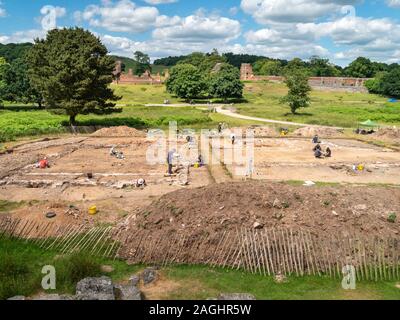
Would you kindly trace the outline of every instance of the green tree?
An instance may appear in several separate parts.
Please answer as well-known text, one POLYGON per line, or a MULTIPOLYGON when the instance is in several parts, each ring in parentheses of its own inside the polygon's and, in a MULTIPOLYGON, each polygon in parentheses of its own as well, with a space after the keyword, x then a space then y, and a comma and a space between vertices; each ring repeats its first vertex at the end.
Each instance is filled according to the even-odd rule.
POLYGON ((370 93, 379 94, 384 94, 383 81, 384 77, 386 76, 387 72, 380 72, 376 74, 375 78, 368 80, 365 83, 366 88, 367 88, 370 93))
POLYGON ((329 62, 329 59, 324 59, 317 56, 312 56, 310 59, 310 65, 311 71, 313 76, 318 77, 335 77, 340 76, 341 73, 339 69, 338 69, 333 65, 329 62))
POLYGON ((292 71, 286 75, 286 79, 285 82, 289 90, 288 94, 282 99, 282 103, 287 103, 290 107, 292 113, 296 114, 298 109, 308 107, 310 103, 310 98, 309 94, 311 90, 311 88, 308 82, 308 75, 303 72, 303 69, 292 70, 292 71))
POLYGON ((141 75, 147 71, 151 71, 150 56, 140 51, 136 51, 134 54, 135 68, 135 74, 137 75, 141 75))
POLYGON ((265 60, 260 60, 255 63, 253 69, 255 73, 255 74, 259 75, 268 76, 278 76, 282 74, 282 67, 280 62, 276 60, 264 59, 265 60))
POLYGON ((190 64, 179 64, 172 68, 170 72, 170 76, 166 83, 167 91, 175 95, 180 98, 188 100, 199 97, 207 90, 207 86, 204 74, 196 67, 190 64))
POLYGON ((3 77, 4 81, 4 85, 3 96, 5 100, 13 102, 24 103, 37 103, 40 109, 42 107, 43 99, 42 95, 33 87, 30 80, 28 76, 27 70, 28 66, 24 58, 18 58, 6 67, 3 77))
POLYGON ((394 69, 390 72, 383 75, 381 81, 381 87, 384 94, 395 98, 400 98, 400 67, 394 69))
POLYGON ((109 86, 113 79, 112 75, 115 65, 113 59, 107 55, 107 50, 100 40, 90 32, 80 28, 65 28, 63 29, 55 29, 48 32, 46 39, 36 39, 33 47, 28 53, 27 60, 29 64, 29 75, 34 88, 40 92, 44 99, 46 107, 53 110, 61 110, 69 116, 71 124, 76 124, 76 115, 81 114, 107 114, 117 111, 113 102, 119 99, 109 86))
POLYGON ((0 58, 0 106, 2 106, 2 101, 5 100, 5 93, 6 83, 4 77, 5 74, 8 67, 8 65, 5 58, 1 57, 0 58))
POLYGON ((226 58, 222 56, 220 56, 218 52, 214 49, 213 53, 205 54, 199 52, 195 52, 189 55, 184 59, 177 64, 190 64, 198 68, 201 72, 206 73, 210 73, 217 63, 226 63, 226 58))
POLYGON ((375 72, 373 64, 369 59, 363 57, 359 57, 350 64, 345 70, 345 74, 350 77, 363 78, 372 78, 375 76, 375 72))
POLYGON ((241 98, 243 95, 243 90, 244 86, 240 79, 240 73, 238 69, 228 64, 223 64, 218 72, 211 74, 210 78, 209 93, 213 96, 217 98, 221 98, 225 100, 225 101, 229 98, 241 98))

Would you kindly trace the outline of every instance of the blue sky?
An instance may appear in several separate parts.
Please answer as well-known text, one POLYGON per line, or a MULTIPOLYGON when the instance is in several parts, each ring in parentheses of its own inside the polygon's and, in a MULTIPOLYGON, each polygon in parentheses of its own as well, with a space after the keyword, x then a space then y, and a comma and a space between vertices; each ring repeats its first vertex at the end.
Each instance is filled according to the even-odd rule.
POLYGON ((210 51, 215 47, 221 52, 229 52, 255 54, 278 58, 291 59, 295 57, 306 59, 313 55, 317 55, 328 58, 335 63, 345 65, 359 56, 365 56, 377 61, 389 62, 400 62, 400 0, 378 0, 374 1, 352 0, 228 0, 221 1, 191 0, 82 0, 78 1, 56 0, 0 0, 0 43, 33 41, 35 37, 45 37, 47 30, 57 27, 82 26, 99 36, 112 53, 131 57, 134 51, 139 50, 149 53, 152 59, 165 56, 185 54, 195 51, 210 51))

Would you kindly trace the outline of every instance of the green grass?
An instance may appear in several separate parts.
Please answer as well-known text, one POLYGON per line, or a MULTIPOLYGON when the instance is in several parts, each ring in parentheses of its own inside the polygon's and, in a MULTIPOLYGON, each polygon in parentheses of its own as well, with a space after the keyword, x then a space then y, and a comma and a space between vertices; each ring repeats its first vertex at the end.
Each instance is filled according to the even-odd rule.
POLYGON ((46 293, 61 293, 74 294, 76 283, 86 277, 104 275, 101 271, 101 265, 111 265, 115 268, 111 274, 105 274, 116 280, 121 280, 137 272, 141 266, 130 266, 121 261, 110 261, 103 259, 77 254, 73 255, 59 256, 55 251, 45 251, 36 245, 19 240, 2 238, 0 242, 0 300, 5 299, 17 295, 21 295, 30 296, 42 291, 41 284, 42 275, 41 271, 44 265, 53 265, 56 269, 56 279, 57 290, 46 293))
POLYGON ((312 102, 310 107, 299 110, 299 114, 295 115, 290 114, 290 110, 288 106, 280 103, 281 98, 287 94, 287 87, 283 84, 262 82, 258 83, 255 82, 251 83, 246 83, 245 98, 247 102, 237 106, 239 113, 252 116, 271 119, 303 123, 345 127, 354 128, 358 126, 358 123, 369 119, 377 122, 383 125, 400 125, 400 104, 387 103, 387 98, 366 93, 352 93, 320 91, 312 91, 311 96, 312 102))
POLYGON ((25 203, 23 202, 13 202, 5 200, 0 200, 0 213, 3 213, 12 211, 20 207, 25 203))
POLYGON ((168 268, 165 272, 166 278, 182 283, 182 286, 168 293, 169 299, 205 299, 218 296, 221 293, 251 293, 261 300, 335 300, 362 299, 373 299, 379 300, 383 299, 396 300, 400 300, 400 289, 396 287, 396 282, 384 281, 386 282, 358 282, 356 290, 349 291, 342 289, 341 283, 341 279, 335 279, 327 277, 308 276, 302 277, 289 277, 286 283, 277 284, 272 277, 266 277, 258 275, 253 275, 245 272, 221 269, 216 269, 200 266, 179 266, 168 268))
MULTIPOLYGON (((386 98, 369 94, 328 92, 312 91, 312 103, 309 108, 301 109, 298 115, 289 114, 289 108, 281 104, 280 100, 287 92, 285 85, 265 82, 254 83, 246 81, 245 99, 236 105, 239 113, 264 118, 305 123, 349 127, 357 127, 358 122, 370 119, 384 125, 400 125, 400 104, 389 104, 386 98)), ((165 128, 170 121, 178 121, 178 125, 190 127, 196 129, 215 127, 218 122, 225 122, 230 126, 246 126, 254 124, 262 124, 257 122, 237 119, 211 113, 206 109, 188 107, 184 108, 162 107, 144 107, 145 104, 160 104, 167 99, 174 103, 182 103, 183 101, 172 96, 166 92, 165 86, 159 85, 152 86, 148 85, 111 85, 117 94, 123 98, 117 104, 122 107, 122 112, 106 116, 86 115, 77 117, 78 124, 88 126, 109 126, 126 125, 138 128, 165 128)), ((19 137, 63 133, 67 132, 68 120, 67 116, 55 114, 29 106, 21 106, 6 104, 5 108, 0 110, 0 142, 12 140, 19 137)))
MULTIPOLYGON (((309 276, 301 277, 289 277, 286 283, 278 284, 271 278, 235 270, 231 270, 201 266, 189 266, 185 265, 168 267, 161 270, 162 278, 155 286, 159 286, 160 298, 169 300, 176 299, 205 299, 217 296, 221 293, 251 293, 259 299, 275 300, 282 299, 298 300, 299 299, 400 299, 400 289, 396 287, 396 282, 358 282, 356 291, 346 291, 341 288, 341 280, 324 277, 309 276), (165 289, 163 285, 166 281, 176 284, 165 289)), ((0 242, 0 300, 17 295, 31 296, 42 292, 41 283, 43 266, 52 265, 56 267, 57 289, 45 293, 74 294, 76 283, 86 277, 92 277, 104 275, 110 276, 115 282, 126 281, 130 276, 143 270, 144 266, 137 265, 131 266, 122 261, 112 261, 81 254, 59 256, 55 251, 46 251, 34 244, 25 242, 21 240, 2 238, 0 242), (101 271, 101 265, 110 265, 114 268, 113 272, 106 274, 101 271)))

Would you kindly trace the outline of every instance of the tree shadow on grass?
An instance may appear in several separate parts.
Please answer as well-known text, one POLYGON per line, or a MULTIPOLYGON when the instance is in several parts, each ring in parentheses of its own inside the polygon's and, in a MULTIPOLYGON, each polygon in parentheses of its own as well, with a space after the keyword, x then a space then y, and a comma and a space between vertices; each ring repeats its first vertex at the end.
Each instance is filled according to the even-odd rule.
POLYGON ((0 110, 2 110, 14 112, 20 112, 37 111, 41 111, 45 110, 44 108, 40 108, 37 106, 29 106, 11 105, 13 106, 7 105, 9 106, 0 106, 0 110))
POLYGON ((305 112, 303 113, 296 113, 294 114, 290 112, 283 115, 286 117, 291 116, 298 116, 302 117, 309 116, 314 116, 314 114, 305 112))
MULTIPOLYGON (((78 121, 76 127, 107 127, 126 126, 135 128, 140 129, 144 129, 148 127, 149 123, 139 118, 129 118, 123 117, 125 118, 109 118, 97 119, 93 119, 78 121)), ((63 121, 61 126, 70 127, 69 121, 63 121)))

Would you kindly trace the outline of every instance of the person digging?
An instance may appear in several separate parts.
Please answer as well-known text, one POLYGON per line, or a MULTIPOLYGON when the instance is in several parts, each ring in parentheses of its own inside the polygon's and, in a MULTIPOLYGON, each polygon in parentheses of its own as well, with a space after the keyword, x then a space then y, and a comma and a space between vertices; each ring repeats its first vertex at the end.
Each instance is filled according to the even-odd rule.
POLYGON ((172 172, 173 166, 173 162, 174 156, 176 152, 176 150, 174 149, 170 151, 169 150, 167 158, 168 170, 168 174, 171 175, 173 174, 173 170, 172 172))
POLYGON ((325 157, 327 158, 331 158, 332 156, 332 152, 330 148, 328 147, 326 148, 325 157))

